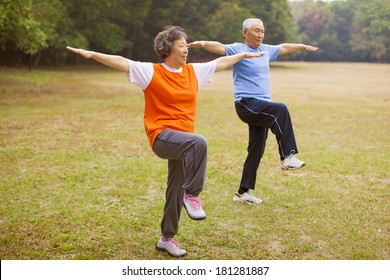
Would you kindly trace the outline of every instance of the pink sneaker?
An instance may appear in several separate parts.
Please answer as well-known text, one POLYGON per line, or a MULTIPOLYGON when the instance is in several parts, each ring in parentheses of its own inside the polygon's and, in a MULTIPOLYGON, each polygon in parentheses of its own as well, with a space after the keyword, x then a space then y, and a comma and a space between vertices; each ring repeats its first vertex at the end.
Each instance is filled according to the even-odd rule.
POLYGON ((184 194, 183 203, 184 201, 184 206, 190 218, 196 220, 202 220, 206 218, 206 214, 202 208, 201 206, 201 202, 199 198, 191 195, 184 194))
POLYGON ((156 246, 156 249, 160 251, 164 251, 168 253, 170 255, 174 257, 181 257, 185 255, 186 255, 187 251, 179 248, 179 244, 173 238, 169 238, 167 241, 163 242, 161 237, 156 246))

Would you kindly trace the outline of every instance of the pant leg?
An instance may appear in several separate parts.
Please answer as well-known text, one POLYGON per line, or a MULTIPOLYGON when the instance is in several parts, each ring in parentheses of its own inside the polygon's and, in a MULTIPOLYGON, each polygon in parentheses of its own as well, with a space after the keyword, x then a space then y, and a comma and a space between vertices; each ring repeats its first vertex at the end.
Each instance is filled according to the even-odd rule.
POLYGON ((184 166, 182 160, 168 160, 168 177, 166 194, 165 196, 166 200, 163 213, 163 217, 161 223, 161 227, 162 235, 168 238, 173 238, 177 234, 178 230, 178 226, 180 219, 182 209, 183 205, 183 197, 185 191, 183 187, 185 180, 184 173, 184 166))
POLYGON ((203 189, 205 182, 207 159, 207 140, 201 135, 191 133, 179 132, 170 129, 166 129, 158 135, 153 146, 153 150, 157 156, 164 159, 168 159, 168 176, 166 196, 166 202, 164 208, 164 212, 161 227, 163 235, 167 237, 172 237, 178 232, 178 225, 183 204, 183 199, 184 191, 197 197, 203 189))
POLYGON ((256 180, 257 176, 257 171, 262 157, 264 153, 268 132, 268 128, 260 126, 248 125, 249 135, 249 141, 247 150, 248 152, 246 160, 244 164, 240 186, 241 187, 249 189, 255 189, 256 180))
POLYGON ((272 133, 275 134, 279 149, 280 158, 283 159, 289 155, 298 153, 298 149, 296 144, 294 132, 290 115, 287 106, 281 103, 264 101, 251 98, 245 98, 236 103, 236 111, 241 120, 250 125, 261 126, 271 129, 272 133))

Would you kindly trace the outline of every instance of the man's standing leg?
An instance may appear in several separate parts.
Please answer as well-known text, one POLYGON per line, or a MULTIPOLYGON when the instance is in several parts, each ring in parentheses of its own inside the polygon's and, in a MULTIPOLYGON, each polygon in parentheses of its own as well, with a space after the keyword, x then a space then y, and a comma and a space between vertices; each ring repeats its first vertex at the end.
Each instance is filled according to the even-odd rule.
POLYGON ((242 177, 240 185, 240 188, 254 190, 256 182, 258 168, 265 149, 268 132, 268 128, 252 125, 248 125, 249 135, 249 141, 247 151, 248 152, 246 160, 243 167, 242 177))
POLYGON ((243 167, 242 178, 241 177, 240 187, 234 196, 233 201, 237 202, 241 202, 249 204, 258 204, 262 203, 262 200, 254 196, 250 191, 255 189, 258 168, 265 149, 268 132, 268 128, 262 127, 260 126, 248 125, 249 135, 249 141, 247 150, 248 152, 246 160, 243 167))

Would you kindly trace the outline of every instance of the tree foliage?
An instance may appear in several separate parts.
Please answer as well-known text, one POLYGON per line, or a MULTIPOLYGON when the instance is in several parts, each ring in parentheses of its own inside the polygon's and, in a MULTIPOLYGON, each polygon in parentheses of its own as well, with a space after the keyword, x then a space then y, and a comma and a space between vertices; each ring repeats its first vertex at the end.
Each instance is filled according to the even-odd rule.
POLYGON ((369 59, 374 59, 379 62, 388 60, 390 52, 389 48, 390 44, 390 0, 373 0, 369 1, 359 0, 354 0, 356 7, 354 26, 352 40, 354 51, 360 51, 369 59))
POLYGON ((312 1, 292 2, 290 4, 294 19, 298 27, 298 35, 303 42, 317 45, 321 49, 315 57, 311 53, 301 54, 300 58, 310 60, 318 59, 329 61, 363 61, 390 62, 390 0, 346 0, 348 1, 318 2, 312 1))
POLYGON ((32 17, 31 10, 32 5, 31 1, 25 0, 2 0, 0 3, 0 26, 1 30, 0 37, 0 50, 5 50, 8 46, 12 46, 17 49, 22 51, 27 54, 31 55, 36 53, 47 46, 47 35, 42 31, 40 21, 36 20, 32 17))
MULTIPOLYGON (((78 58, 66 51, 65 46, 69 45, 103 52, 120 54, 133 59, 154 61, 158 59, 153 50, 153 38, 166 25, 179 25, 185 28, 189 36, 188 40, 215 40, 225 43, 242 42, 241 26, 244 19, 251 17, 257 17, 263 20, 266 30, 265 43, 274 44, 285 42, 307 43, 321 47, 317 53, 302 53, 286 57, 290 59, 341 61, 367 61, 390 62, 390 0, 352 0, 325 2, 311 0, 299 1, 277 0, 146 0, 82 0, 1 0, 0 5, 0 64, 17 64, 22 58, 33 57, 35 64, 61 64, 78 62, 78 58)), ((208 59, 211 55, 201 50, 191 50, 191 55, 197 59, 208 59)))

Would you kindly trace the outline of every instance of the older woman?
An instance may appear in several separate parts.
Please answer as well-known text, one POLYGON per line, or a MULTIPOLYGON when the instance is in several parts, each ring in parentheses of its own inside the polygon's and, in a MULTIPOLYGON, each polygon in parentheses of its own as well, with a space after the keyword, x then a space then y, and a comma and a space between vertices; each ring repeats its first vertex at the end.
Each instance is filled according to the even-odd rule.
POLYGON ((220 71, 245 58, 250 58, 262 55, 257 53, 242 53, 232 56, 222 57, 206 63, 200 63, 186 64, 188 53, 185 30, 180 27, 176 26, 169 26, 159 33, 154 40, 154 49, 159 56, 164 59, 164 63, 160 64, 133 61, 122 57, 67 47, 67 49, 81 55, 86 58, 91 58, 110 67, 126 73, 128 81, 137 85, 143 90, 145 99, 144 120, 145 129, 149 143, 154 153, 159 157, 168 160, 168 175, 166 195, 166 199, 161 226, 162 235, 156 246, 158 250, 165 251, 175 257, 185 256, 186 250, 180 249, 177 242, 172 238, 177 234, 181 211, 183 204, 190 218, 197 220, 205 219, 206 215, 201 206, 199 195, 203 189, 206 175, 207 153, 207 140, 203 136, 194 133, 194 125, 196 114, 196 98, 198 90, 206 83, 211 81, 214 72, 220 71))

